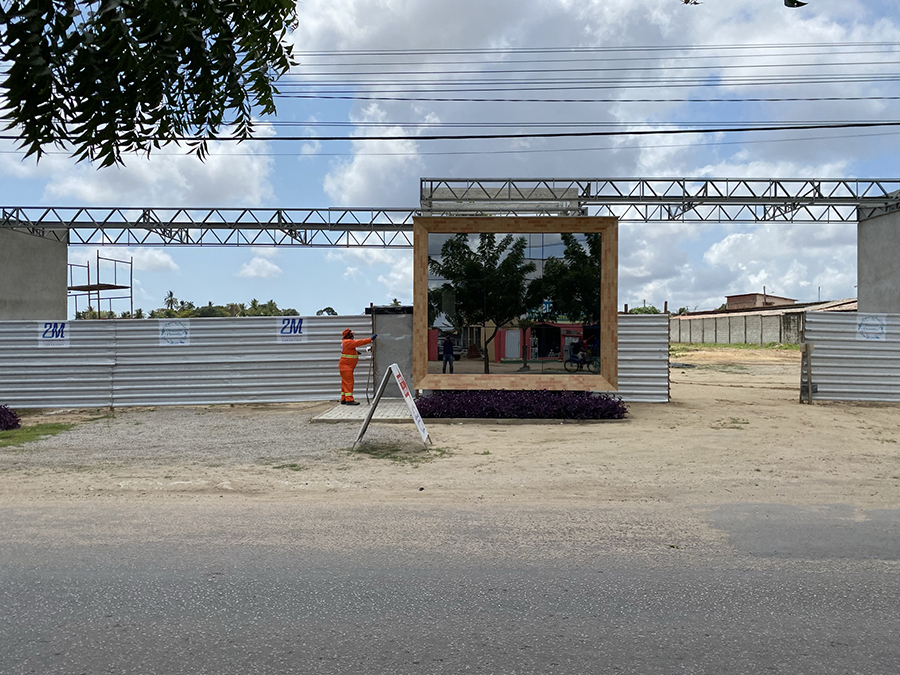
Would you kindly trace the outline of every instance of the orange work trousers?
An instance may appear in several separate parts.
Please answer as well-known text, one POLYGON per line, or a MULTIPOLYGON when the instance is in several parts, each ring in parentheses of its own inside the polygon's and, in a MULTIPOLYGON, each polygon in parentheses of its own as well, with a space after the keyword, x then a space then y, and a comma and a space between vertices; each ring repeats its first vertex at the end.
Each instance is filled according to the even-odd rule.
POLYGON ((354 371, 358 362, 357 359, 342 359, 339 365, 339 370, 341 378, 341 401, 353 401, 354 379, 354 371))

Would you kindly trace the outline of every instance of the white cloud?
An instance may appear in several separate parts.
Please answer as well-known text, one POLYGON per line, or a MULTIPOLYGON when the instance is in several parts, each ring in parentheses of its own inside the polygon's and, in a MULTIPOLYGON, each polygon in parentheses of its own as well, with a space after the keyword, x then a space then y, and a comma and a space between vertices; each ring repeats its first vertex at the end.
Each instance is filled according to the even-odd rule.
POLYGON ((273 246, 274 247, 250 247, 250 251, 252 252, 255 257, 258 257, 270 259, 278 257, 280 253, 279 249, 273 246))
POLYGON ((385 288, 384 298, 387 300, 398 299, 402 302, 407 303, 412 302, 413 274, 411 257, 406 258, 397 260, 386 274, 379 275, 377 279, 379 283, 383 284, 385 288))
MULTIPOLYGON (((107 247, 85 246, 69 246, 68 257, 70 263, 84 264, 87 262, 91 265, 91 269, 95 271, 98 251, 101 257, 124 262, 133 261, 134 271, 178 271, 179 267, 170 253, 160 248, 146 247, 107 247)), ((104 262, 102 272, 104 272, 114 264, 104 262)), ((120 267, 120 273, 126 268, 120 267)))
POLYGON ((241 266, 240 270, 236 273, 238 277, 267 279, 276 277, 281 275, 282 271, 280 267, 266 259, 261 257, 255 257, 249 262, 241 266))
MULTIPOLYGON (((175 146, 168 146, 152 153, 149 157, 133 155, 125 156, 126 166, 99 169, 85 163, 78 163, 63 154, 46 155, 37 165, 33 159, 22 161, 20 154, 0 155, 0 173, 16 177, 44 180, 43 200, 54 204, 75 203, 110 205, 199 206, 262 205, 274 198, 270 177, 274 164, 272 158, 263 154, 269 150, 268 143, 259 141, 250 143, 214 142, 209 144, 210 153, 204 162, 175 146)), ((275 134, 270 124, 259 124, 255 133, 263 137, 275 134)))
POLYGON ((378 248, 372 248, 354 248, 338 251, 330 251, 326 257, 330 262, 341 263, 351 261, 357 264, 348 265, 343 274, 344 278, 366 286, 370 289, 377 283, 383 287, 383 297, 388 300, 397 298, 404 302, 412 302, 412 255, 410 251, 378 248))
MULTIPOLYGON (((391 136, 397 139, 364 142, 356 140, 351 142, 354 156, 351 160, 337 162, 324 178, 323 190, 335 203, 342 205, 373 205, 388 206, 393 205, 384 196, 394 194, 416 183, 423 164, 417 153, 418 147, 414 140, 407 137, 404 129, 400 127, 373 127, 353 133, 355 137, 376 136, 391 136)), ((371 103, 352 121, 387 121, 387 114, 377 103, 371 103)))

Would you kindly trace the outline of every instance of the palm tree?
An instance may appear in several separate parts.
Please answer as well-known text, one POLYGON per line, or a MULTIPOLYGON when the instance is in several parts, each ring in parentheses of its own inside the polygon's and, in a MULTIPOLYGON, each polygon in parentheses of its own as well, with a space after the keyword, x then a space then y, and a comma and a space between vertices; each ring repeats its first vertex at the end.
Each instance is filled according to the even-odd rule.
POLYGON ((174 309, 178 303, 178 299, 174 295, 173 291, 169 290, 165 298, 164 303, 165 307, 170 310, 174 310, 174 309))

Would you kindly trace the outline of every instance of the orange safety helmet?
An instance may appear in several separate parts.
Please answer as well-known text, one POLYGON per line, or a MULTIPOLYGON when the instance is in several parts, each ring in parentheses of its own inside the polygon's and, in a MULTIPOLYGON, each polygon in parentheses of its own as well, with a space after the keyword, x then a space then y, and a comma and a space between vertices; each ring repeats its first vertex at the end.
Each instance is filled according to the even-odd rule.
POLYGON ((352 334, 352 330, 348 328, 346 329, 344 329, 342 333, 342 338, 347 338, 348 335, 352 334))

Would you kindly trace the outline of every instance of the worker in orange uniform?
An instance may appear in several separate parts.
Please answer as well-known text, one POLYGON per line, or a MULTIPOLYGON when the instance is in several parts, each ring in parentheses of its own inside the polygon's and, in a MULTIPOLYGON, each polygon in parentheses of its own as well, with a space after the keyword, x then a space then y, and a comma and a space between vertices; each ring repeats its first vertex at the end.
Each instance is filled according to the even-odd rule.
POLYGON ((353 399, 354 379, 354 371, 358 362, 358 355, 357 348, 369 344, 375 340, 378 335, 374 334, 369 338, 356 340, 351 329, 345 329, 342 333, 342 346, 339 370, 341 377, 341 405, 360 405, 353 399))

